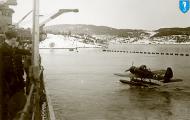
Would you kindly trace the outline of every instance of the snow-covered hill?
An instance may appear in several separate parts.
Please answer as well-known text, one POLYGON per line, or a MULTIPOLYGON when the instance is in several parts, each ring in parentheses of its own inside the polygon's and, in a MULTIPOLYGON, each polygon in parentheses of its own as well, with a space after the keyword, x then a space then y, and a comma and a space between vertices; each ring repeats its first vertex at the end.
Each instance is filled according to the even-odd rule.
POLYGON ((49 34, 47 35, 47 39, 41 42, 40 41, 39 48, 44 49, 50 49, 48 48, 57 49, 62 49, 77 48, 91 48, 98 47, 100 46, 88 44, 86 44, 79 41, 82 41, 82 39, 78 38, 77 39, 73 37, 66 37, 61 35, 57 35, 49 34))

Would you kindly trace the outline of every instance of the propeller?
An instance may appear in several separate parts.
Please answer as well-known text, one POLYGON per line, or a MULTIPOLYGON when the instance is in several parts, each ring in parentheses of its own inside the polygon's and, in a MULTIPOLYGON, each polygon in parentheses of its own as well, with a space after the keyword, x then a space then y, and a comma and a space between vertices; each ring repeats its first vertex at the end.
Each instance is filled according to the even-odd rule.
POLYGON ((132 61, 132 67, 134 65, 134 61, 132 61))
POLYGON ((134 63, 134 61, 132 61, 132 66, 128 69, 124 71, 126 72, 130 71, 131 67, 133 67, 134 63))

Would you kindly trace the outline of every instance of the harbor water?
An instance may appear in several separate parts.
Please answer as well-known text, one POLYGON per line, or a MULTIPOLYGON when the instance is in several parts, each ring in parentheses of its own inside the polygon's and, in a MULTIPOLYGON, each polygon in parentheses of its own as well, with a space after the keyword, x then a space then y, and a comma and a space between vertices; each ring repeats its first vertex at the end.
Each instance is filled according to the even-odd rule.
POLYGON ((80 48, 79 52, 60 49, 41 49, 40 52, 42 59, 42 64, 45 69, 45 81, 47 89, 49 90, 50 96, 55 114, 57 120, 188 120, 190 117, 190 62, 190 56, 169 56, 137 54, 118 52, 104 52, 100 49, 91 48, 85 49, 80 48), (113 74, 116 73, 122 73, 132 65, 133 62, 136 67, 142 64, 148 65, 146 66, 152 70, 165 69, 170 66, 173 70, 175 78, 183 79, 184 82, 172 83, 156 88, 149 89, 147 88, 130 88, 128 85, 118 82, 122 78, 113 74))

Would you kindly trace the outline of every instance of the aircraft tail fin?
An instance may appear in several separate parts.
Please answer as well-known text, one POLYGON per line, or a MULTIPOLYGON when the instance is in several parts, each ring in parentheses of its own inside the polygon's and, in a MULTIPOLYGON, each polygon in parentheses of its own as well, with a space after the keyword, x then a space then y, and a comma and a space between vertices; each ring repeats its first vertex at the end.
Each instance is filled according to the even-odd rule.
POLYGON ((164 77, 165 81, 169 81, 173 76, 173 72, 171 68, 172 67, 168 67, 165 73, 164 77))

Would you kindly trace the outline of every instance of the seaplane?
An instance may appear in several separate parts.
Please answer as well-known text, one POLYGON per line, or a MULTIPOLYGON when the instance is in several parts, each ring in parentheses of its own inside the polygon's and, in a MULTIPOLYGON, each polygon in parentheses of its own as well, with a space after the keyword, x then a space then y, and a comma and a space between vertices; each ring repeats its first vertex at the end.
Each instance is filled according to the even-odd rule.
POLYGON ((152 71, 145 66, 147 65, 142 65, 138 67, 132 65, 129 69, 125 70, 125 73, 117 73, 113 74, 121 77, 123 77, 126 79, 120 79, 120 82, 123 83, 127 84, 131 86, 149 87, 161 86, 168 83, 175 82, 180 82, 183 80, 181 79, 177 79, 173 78, 173 72, 171 68, 172 67, 169 67, 165 70, 158 70, 152 71))

